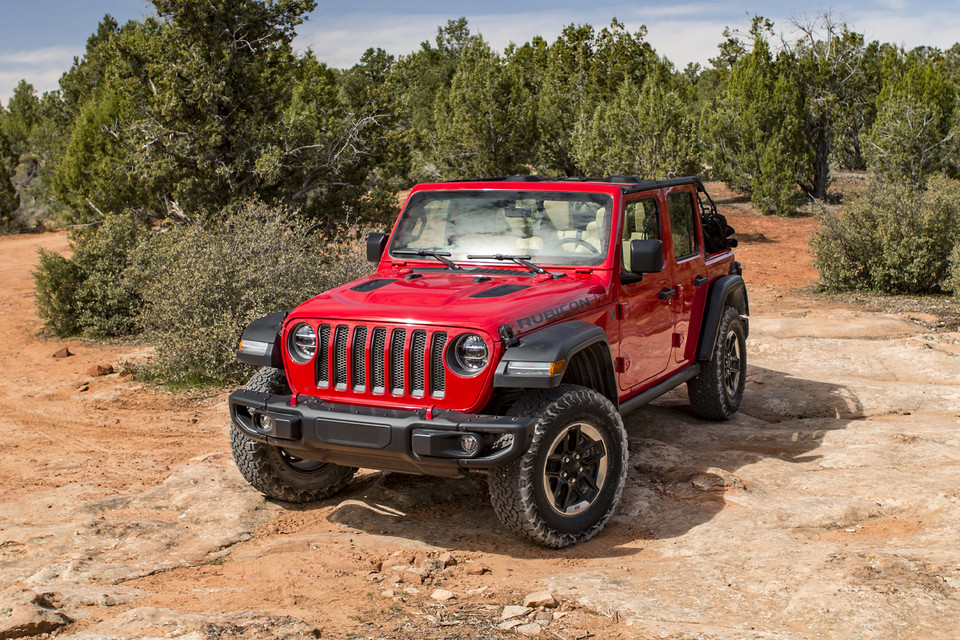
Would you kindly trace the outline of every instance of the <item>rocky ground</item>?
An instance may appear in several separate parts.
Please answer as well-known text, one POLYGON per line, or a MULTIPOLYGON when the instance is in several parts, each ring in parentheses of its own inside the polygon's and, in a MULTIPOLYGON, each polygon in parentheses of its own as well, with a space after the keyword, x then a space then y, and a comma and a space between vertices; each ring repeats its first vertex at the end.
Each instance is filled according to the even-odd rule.
POLYGON ((960 339, 953 303, 822 297, 809 290, 816 277, 806 244, 816 225, 812 218, 758 218, 721 192, 721 204, 743 240, 738 252, 751 293, 748 387, 742 411, 730 423, 706 423, 691 416, 682 388, 629 416, 630 470, 621 508, 603 534, 585 544, 556 553, 508 536, 494 516, 481 478, 456 481, 363 471, 343 494, 313 506, 295 506, 267 501, 243 482, 229 457, 225 395, 171 395, 146 387, 123 371, 123 362, 147 355, 138 346, 44 339, 33 311, 31 270, 38 247, 67 250, 64 234, 0 237, 0 637, 253 639, 268 638, 495 638, 534 635, 545 638, 807 639, 954 639, 960 635, 960 339), (97 364, 111 365, 117 372, 97 376, 97 364), (72 356, 51 357, 65 346, 72 356))

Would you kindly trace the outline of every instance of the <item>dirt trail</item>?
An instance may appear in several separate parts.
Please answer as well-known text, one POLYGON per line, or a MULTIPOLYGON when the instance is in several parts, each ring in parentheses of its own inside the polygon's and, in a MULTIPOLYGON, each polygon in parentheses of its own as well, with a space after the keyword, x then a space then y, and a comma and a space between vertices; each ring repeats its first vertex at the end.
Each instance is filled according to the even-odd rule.
POLYGON ((153 391, 125 375, 90 377, 87 368, 144 356, 142 347, 44 339, 33 308, 31 271, 38 247, 66 251, 64 234, 0 237, 0 429, 0 638, 46 634, 62 638, 144 637, 245 638, 516 637, 517 629, 546 638, 812 638, 943 639, 960 637, 960 334, 927 329, 931 318, 871 312, 804 293, 815 277, 806 248, 814 220, 761 218, 726 210, 744 241, 738 251, 751 294, 748 386, 743 409, 730 423, 706 423, 691 416, 682 389, 629 416, 630 470, 622 504, 612 524, 594 541, 556 553, 511 538, 497 523, 481 479, 457 481, 363 472, 343 494, 313 506, 295 507, 266 501, 241 480, 228 454, 225 394, 199 400, 153 391), (503 623, 501 608, 542 589, 552 591, 561 604, 503 623), (63 345, 77 355, 63 359, 51 357, 63 345), (454 596, 442 602, 431 597, 438 588, 454 596))

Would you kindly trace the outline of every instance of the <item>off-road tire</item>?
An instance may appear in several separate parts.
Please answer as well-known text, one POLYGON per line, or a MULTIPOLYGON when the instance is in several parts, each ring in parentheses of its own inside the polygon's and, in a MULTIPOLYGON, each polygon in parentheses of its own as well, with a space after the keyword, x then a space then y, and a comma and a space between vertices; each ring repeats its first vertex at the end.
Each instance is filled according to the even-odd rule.
POLYGON ((581 386, 564 384, 554 389, 530 391, 510 409, 509 414, 537 418, 532 442, 527 452, 511 464, 493 469, 488 476, 489 491, 494 509, 501 522, 513 532, 526 536, 547 547, 563 548, 589 540, 601 530, 613 512, 620 498, 627 471, 627 437, 620 414, 611 401, 595 391, 581 386), (556 501, 549 496, 552 492, 546 472, 548 455, 557 451, 558 438, 572 427, 580 431, 578 424, 588 426, 591 432, 601 437, 606 462, 605 477, 594 498, 582 511, 574 514, 562 514, 553 507, 556 501))
POLYGON ((689 400, 695 414, 699 417, 712 420, 727 420, 735 414, 741 404, 746 380, 747 356, 745 344, 745 333, 739 312, 734 307, 726 306, 722 316, 716 342, 711 359, 708 363, 704 364, 700 374, 687 383, 689 400))
MULTIPOLYGON (((292 465, 304 465, 305 461, 292 457, 280 448, 255 441, 245 436, 235 424, 231 422, 231 450, 237 466, 244 478, 255 488, 269 497, 289 502, 300 503, 313 502, 330 496, 342 490, 350 481, 357 469, 328 463, 317 464, 315 468, 299 469, 292 465)), ((288 394, 289 390, 284 373, 279 369, 264 367, 250 379, 245 388, 249 390, 273 394, 288 394)))

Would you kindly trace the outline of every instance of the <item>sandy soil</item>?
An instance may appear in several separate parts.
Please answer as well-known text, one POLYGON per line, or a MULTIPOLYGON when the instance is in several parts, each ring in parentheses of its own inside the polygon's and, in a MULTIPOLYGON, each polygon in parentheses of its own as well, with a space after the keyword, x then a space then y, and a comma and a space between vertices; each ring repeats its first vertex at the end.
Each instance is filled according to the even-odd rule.
POLYGON ((229 458, 225 393, 203 398, 154 391, 127 375, 90 376, 87 368, 145 356, 143 347, 44 338, 33 307, 31 273, 38 247, 66 251, 63 233, 0 238, 0 570, 0 636, 253 638, 298 637, 351 638, 497 638, 526 633, 565 640, 592 638, 955 638, 960 636, 960 492, 960 336, 928 311, 896 311, 816 295, 807 242, 817 227, 813 218, 759 218, 734 194, 717 189, 716 197, 742 241, 737 251, 751 294, 748 386, 742 412, 731 423, 706 423, 690 415, 682 388, 629 416, 630 470, 621 508, 604 533, 588 543, 559 552, 540 549, 508 535, 497 522, 481 479, 454 481, 363 471, 343 494, 315 505, 295 506, 267 501, 243 482, 229 458), (503 606, 521 605, 525 595, 546 589, 558 599, 558 608, 533 608, 505 625, 503 606), (76 355, 60 360, 51 355, 65 345, 76 355), (454 594, 442 602, 431 597, 438 588, 454 594))

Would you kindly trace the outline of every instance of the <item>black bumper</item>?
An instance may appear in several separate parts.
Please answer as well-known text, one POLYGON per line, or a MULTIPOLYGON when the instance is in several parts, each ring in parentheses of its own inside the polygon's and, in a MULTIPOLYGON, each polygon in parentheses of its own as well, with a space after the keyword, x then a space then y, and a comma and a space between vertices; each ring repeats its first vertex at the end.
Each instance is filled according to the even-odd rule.
POLYGON ((526 452, 532 439, 535 418, 471 414, 439 410, 428 420, 426 410, 409 411, 327 403, 318 399, 301 397, 295 407, 291 405, 291 397, 238 389, 229 398, 231 418, 244 435, 251 439, 282 447, 296 457, 344 465, 437 476, 458 476, 470 469, 491 469, 511 462, 526 452), (473 452, 461 447, 461 436, 473 435, 479 444, 473 452))

